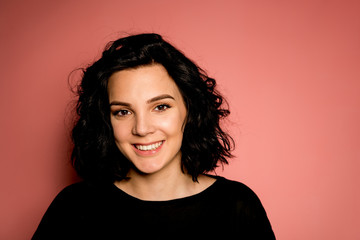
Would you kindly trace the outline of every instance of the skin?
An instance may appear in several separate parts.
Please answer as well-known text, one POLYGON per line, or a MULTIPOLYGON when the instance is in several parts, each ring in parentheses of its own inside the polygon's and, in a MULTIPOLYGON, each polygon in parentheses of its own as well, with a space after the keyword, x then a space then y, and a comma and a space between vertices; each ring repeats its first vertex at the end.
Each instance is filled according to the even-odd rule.
POLYGON ((128 175, 131 179, 115 182, 116 186, 130 195, 143 200, 161 201, 185 197, 199 193, 211 185, 216 179, 204 175, 200 175, 197 182, 193 182, 191 176, 181 171, 181 147, 185 120, 187 111, 181 94, 177 86, 164 67, 158 64, 153 64, 132 69, 123 70, 115 73, 109 78, 108 91, 111 114, 111 122, 114 132, 115 142, 120 151, 131 161, 134 167, 130 169, 128 175))

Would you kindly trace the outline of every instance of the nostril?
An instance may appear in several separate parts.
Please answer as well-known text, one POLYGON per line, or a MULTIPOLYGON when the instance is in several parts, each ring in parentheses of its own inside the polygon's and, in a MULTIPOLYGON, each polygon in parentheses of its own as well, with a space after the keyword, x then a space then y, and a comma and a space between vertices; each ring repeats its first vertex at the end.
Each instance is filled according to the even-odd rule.
POLYGON ((145 122, 137 122, 134 126, 132 130, 132 134, 135 135, 140 136, 144 136, 153 132, 154 131, 150 124, 144 121, 145 122))

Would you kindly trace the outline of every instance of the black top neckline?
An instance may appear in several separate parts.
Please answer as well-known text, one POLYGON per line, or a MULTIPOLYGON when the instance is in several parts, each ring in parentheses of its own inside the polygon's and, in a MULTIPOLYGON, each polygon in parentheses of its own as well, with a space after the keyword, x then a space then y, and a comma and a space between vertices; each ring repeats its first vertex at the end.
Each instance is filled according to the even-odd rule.
POLYGON ((207 175, 210 177, 215 178, 215 181, 209 186, 203 190, 195 194, 184 197, 167 200, 143 200, 127 193, 121 189, 119 188, 114 184, 113 183, 111 187, 113 192, 123 199, 126 200, 136 203, 144 205, 170 205, 183 203, 205 197, 216 189, 223 179, 223 177, 219 176, 207 175))
POLYGON ((230 239, 236 236, 240 239, 262 239, 273 240, 275 237, 265 211, 260 201, 254 192, 244 184, 221 177, 212 176, 217 180, 201 192, 186 197, 164 201, 144 201, 127 194, 112 183, 101 183, 95 184, 87 182, 82 182, 68 186, 58 194, 46 212, 37 230, 32 239, 37 240, 51 239, 55 240, 66 239, 116 239, 129 236, 137 238, 146 238, 167 239, 171 238, 212 239, 230 239))

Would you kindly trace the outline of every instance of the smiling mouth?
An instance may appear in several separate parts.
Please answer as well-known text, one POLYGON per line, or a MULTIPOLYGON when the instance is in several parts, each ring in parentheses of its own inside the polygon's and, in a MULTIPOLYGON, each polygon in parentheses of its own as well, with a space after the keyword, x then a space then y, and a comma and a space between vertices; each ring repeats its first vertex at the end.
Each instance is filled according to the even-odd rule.
POLYGON ((160 147, 163 143, 165 141, 161 141, 156 143, 146 145, 134 144, 135 148, 136 148, 141 151, 151 151, 155 150, 160 147))

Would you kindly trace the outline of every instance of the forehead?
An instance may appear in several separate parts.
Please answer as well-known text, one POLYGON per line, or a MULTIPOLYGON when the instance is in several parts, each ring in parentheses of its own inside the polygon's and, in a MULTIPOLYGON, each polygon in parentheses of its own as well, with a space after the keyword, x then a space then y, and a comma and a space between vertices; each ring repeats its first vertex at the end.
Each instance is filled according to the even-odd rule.
POLYGON ((125 98, 149 99, 159 94, 164 94, 164 93, 173 95, 174 98, 182 98, 179 90, 173 79, 169 75, 166 70, 162 65, 158 64, 153 64, 132 69, 128 69, 119 71, 111 75, 108 84, 108 88, 109 100, 115 99, 117 100, 125 98))

